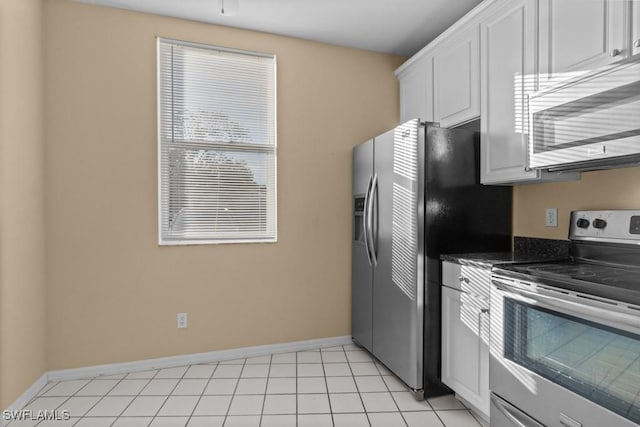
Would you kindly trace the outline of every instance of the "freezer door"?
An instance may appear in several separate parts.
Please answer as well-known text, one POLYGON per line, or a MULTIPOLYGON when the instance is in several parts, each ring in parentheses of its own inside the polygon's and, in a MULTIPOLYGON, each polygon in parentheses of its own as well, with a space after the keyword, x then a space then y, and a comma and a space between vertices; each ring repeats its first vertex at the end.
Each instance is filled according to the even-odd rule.
POLYGON ((424 143, 424 129, 417 120, 413 120, 375 138, 374 183, 373 187, 374 225, 373 235, 375 256, 377 264, 374 268, 373 309, 373 354, 409 386, 418 390, 423 388, 423 238, 423 169, 424 143))
POLYGON ((373 175, 374 144, 372 139, 355 147, 353 151, 353 160, 352 241, 352 336, 355 341, 370 351, 372 350, 372 313, 373 281, 372 268, 365 238, 367 236, 364 230, 366 209, 364 203, 370 191, 373 175))

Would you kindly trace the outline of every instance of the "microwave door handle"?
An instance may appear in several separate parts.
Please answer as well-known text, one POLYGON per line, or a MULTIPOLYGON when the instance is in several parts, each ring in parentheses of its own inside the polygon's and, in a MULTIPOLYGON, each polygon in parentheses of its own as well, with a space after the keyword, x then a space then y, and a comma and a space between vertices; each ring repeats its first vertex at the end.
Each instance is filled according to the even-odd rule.
POLYGON ((363 228, 363 235, 366 249, 367 257, 370 266, 373 266, 372 261, 369 242, 367 222, 368 222, 368 203, 372 187, 372 180, 374 176, 370 175, 365 196, 363 216, 362 226, 363 228))
POLYGON ((502 399, 498 397, 494 394, 491 394, 491 400, 499 411, 512 422, 514 423, 514 426, 521 427, 544 427, 544 426, 531 418, 513 406, 502 399))
POLYGON ((638 323, 637 316, 632 316, 620 311, 619 307, 613 304, 605 309, 590 304, 588 298, 583 298, 578 302, 574 301, 574 297, 567 295, 560 298, 540 293, 536 293, 516 288, 502 280, 494 278, 493 280, 496 287, 504 292, 526 298, 528 303, 533 300, 562 313, 572 312, 588 320, 603 321, 615 325, 622 325, 638 330, 638 323))

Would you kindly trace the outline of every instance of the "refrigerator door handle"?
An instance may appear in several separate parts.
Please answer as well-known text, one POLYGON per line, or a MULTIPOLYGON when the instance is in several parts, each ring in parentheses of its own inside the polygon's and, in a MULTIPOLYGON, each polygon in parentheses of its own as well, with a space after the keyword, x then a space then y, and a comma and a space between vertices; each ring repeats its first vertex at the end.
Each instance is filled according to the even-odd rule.
POLYGON ((373 211, 375 198, 373 194, 377 195, 378 183, 378 177, 377 172, 373 178, 370 194, 368 202, 367 213, 367 236, 370 242, 370 248, 372 264, 374 267, 377 265, 376 244, 377 236, 374 236, 373 225, 373 211))
POLYGON ((368 220, 368 210, 369 200, 371 195, 373 175, 370 175, 365 196, 364 208, 362 225, 363 227, 363 235, 366 248, 367 258, 370 266, 373 266, 370 248, 368 228, 367 224, 368 220))

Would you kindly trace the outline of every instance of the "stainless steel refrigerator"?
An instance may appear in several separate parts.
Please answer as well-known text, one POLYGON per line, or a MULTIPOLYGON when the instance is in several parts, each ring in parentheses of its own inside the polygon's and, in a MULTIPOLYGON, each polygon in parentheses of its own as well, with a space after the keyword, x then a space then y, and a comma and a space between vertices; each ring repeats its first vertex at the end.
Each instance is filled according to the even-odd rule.
POLYGON ((511 187, 492 187, 479 185, 479 133, 470 130, 440 128, 436 125, 412 120, 353 148, 352 311, 352 339, 367 350, 416 392, 417 397, 439 395, 450 391, 440 381, 441 326, 440 319, 440 254, 452 253, 509 250, 511 238, 511 187))

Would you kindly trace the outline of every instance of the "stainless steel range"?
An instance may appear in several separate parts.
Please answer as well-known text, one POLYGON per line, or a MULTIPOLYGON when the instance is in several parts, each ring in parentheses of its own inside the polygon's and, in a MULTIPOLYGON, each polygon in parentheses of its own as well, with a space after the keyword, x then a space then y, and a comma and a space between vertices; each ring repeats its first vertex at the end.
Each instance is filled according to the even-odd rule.
POLYGON ((584 427, 600 427, 637 426, 640 422, 640 211, 578 211, 572 213, 569 237, 571 241, 570 259, 551 262, 511 265, 493 269, 491 298, 490 387, 492 391, 491 422, 492 427, 531 426, 584 427))

